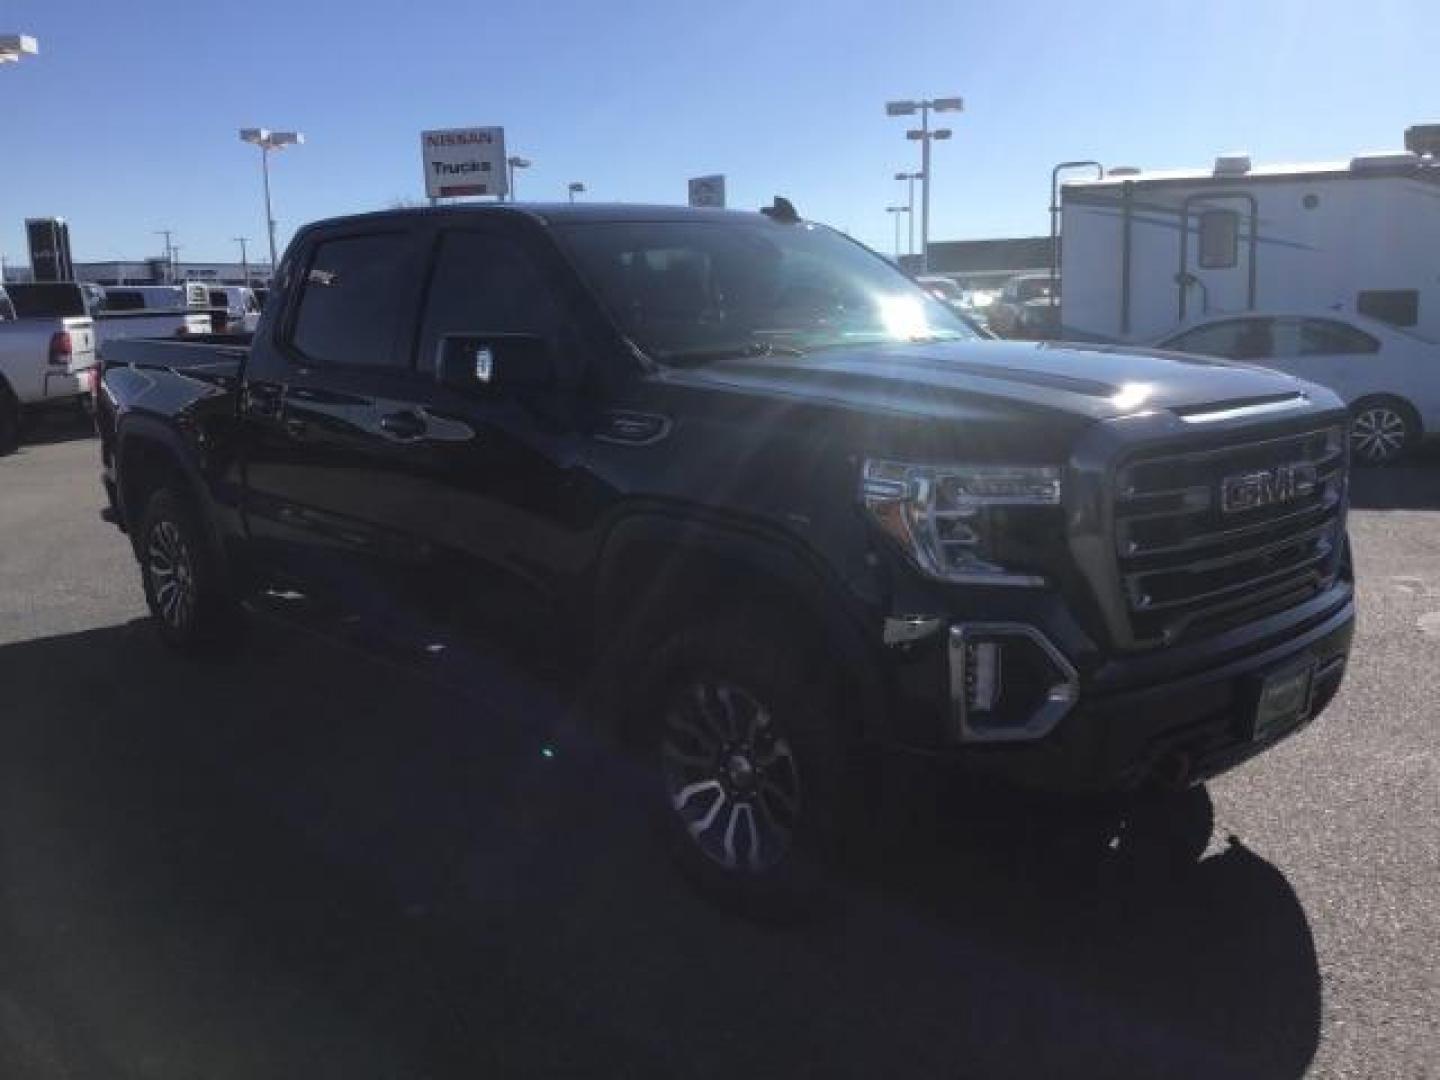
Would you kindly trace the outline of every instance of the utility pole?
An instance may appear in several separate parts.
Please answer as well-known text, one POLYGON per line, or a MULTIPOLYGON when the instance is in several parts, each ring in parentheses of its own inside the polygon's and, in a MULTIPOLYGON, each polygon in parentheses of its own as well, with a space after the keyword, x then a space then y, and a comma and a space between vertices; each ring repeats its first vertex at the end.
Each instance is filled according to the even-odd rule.
POLYGON ((163 229, 155 230, 156 234, 164 237, 164 260, 165 268, 164 272, 166 279, 163 284, 173 284, 174 272, 174 258, 172 252, 172 244, 171 240, 174 230, 163 229))
POLYGON ((247 243, 249 238, 241 236, 232 239, 240 244, 242 261, 242 280, 244 285, 248 287, 250 284, 250 278, 248 266, 247 243))

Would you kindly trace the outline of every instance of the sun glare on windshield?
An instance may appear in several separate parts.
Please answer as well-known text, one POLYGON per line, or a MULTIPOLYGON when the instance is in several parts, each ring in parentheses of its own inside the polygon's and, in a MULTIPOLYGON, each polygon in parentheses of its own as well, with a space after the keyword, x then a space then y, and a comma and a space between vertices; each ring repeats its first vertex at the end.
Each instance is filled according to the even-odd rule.
POLYGON ((916 297, 900 295, 883 295, 876 298, 876 304, 885 329, 896 338, 907 339, 926 336, 931 332, 924 310, 916 297))

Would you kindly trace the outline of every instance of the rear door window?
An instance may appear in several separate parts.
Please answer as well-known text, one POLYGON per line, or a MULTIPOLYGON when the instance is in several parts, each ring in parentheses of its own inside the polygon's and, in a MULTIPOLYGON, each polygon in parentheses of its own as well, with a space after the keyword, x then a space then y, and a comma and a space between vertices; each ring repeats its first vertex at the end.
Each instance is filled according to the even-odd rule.
POLYGON ((1298 350, 1300 355, 1344 355, 1376 353, 1380 348, 1380 343, 1364 331, 1336 320, 1318 319, 1299 319, 1298 350))

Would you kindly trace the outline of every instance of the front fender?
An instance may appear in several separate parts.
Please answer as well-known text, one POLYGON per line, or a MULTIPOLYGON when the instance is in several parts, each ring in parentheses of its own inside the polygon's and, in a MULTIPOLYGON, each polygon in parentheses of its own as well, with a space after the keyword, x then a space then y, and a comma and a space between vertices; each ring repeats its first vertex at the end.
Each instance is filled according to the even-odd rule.
POLYGON ((855 706, 856 734, 866 740, 878 737, 884 720, 882 666, 874 652, 879 642, 863 633, 867 619, 879 620, 866 601, 799 539, 764 522, 691 507, 650 505, 632 507, 611 525, 600 548, 593 588, 593 623, 598 656, 618 639, 640 642, 665 626, 700 617, 695 605, 735 604, 759 600, 792 612, 801 623, 823 636, 825 650, 847 683, 847 699, 855 706))

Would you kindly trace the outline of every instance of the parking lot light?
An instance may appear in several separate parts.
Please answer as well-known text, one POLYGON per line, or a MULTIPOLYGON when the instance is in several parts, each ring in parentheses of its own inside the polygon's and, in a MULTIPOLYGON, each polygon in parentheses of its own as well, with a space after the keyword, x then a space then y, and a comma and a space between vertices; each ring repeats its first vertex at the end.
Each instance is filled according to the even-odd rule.
POLYGON ((918 172, 902 172, 894 173, 895 180, 907 182, 908 186, 907 199, 907 212, 909 216, 907 220, 908 233, 907 254, 915 255, 914 236, 914 181, 924 176, 918 172))
POLYGON ((932 110, 939 112, 963 112, 963 98, 956 96, 916 101, 908 100, 886 102, 886 113, 890 116, 910 116, 918 111, 921 116, 921 126, 917 129, 907 129, 906 139, 921 142, 921 173, 922 186, 920 267, 922 271, 928 270, 928 237, 930 181, 931 174, 930 149, 932 141, 949 139, 952 132, 948 129, 942 129, 932 132, 929 126, 929 115, 932 110))
POLYGON ((240 129, 239 136, 242 141, 258 146, 261 151, 265 209, 272 273, 277 261, 275 222, 272 210, 268 166, 269 153, 287 146, 300 145, 306 141, 303 133, 288 131, 274 131, 263 128, 240 129))
POLYGON ((908 207, 903 205, 886 206, 886 212, 893 215, 895 224, 895 239, 894 244, 897 263, 900 256, 900 215, 903 214, 909 215, 910 211, 908 207))
POLYGON ((574 203, 577 194, 583 194, 586 190, 584 183, 576 181, 568 184, 567 190, 570 202, 574 203))
POLYGON ((24 56, 38 54, 38 42, 35 37, 23 34, 2 34, 0 38, 0 63, 18 62, 24 56))
POLYGON ((511 202, 516 201, 515 190, 515 170, 531 167, 532 163, 529 159, 519 156, 512 156, 507 158, 508 174, 508 197, 511 202))

